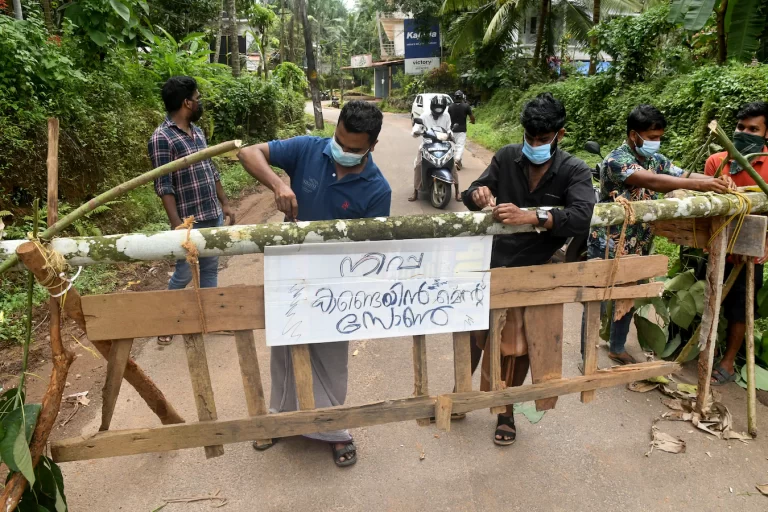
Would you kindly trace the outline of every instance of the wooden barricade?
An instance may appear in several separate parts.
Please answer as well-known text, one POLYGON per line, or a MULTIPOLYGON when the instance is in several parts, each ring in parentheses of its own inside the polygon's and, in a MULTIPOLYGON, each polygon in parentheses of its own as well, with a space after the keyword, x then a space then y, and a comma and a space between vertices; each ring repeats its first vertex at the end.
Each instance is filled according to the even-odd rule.
POLYGON ((640 281, 667 274, 667 257, 659 256, 621 258, 612 287, 606 287, 613 260, 491 270, 491 326, 490 331, 491 391, 472 391, 469 332, 453 334, 455 391, 437 396, 428 393, 426 336, 413 336, 414 396, 363 405, 315 409, 309 345, 291 346, 300 410, 268 415, 252 330, 265 328, 263 286, 246 286, 200 289, 199 295, 209 331, 233 330, 249 416, 241 419, 218 419, 206 356, 195 289, 82 296, 82 308, 90 341, 111 341, 100 432, 93 435, 60 440, 50 444, 54 461, 62 462, 200 447, 204 447, 207 458, 223 454, 223 444, 281 437, 410 420, 426 425, 433 416, 441 429, 449 430, 451 413, 463 413, 480 409, 503 410, 506 405, 535 399, 539 408, 552 408, 559 395, 580 392, 585 403, 593 399, 594 390, 676 372, 680 365, 662 361, 598 370, 596 351, 601 300, 645 298, 661 295, 663 283, 635 284, 640 281), (132 342, 136 338, 172 334, 183 334, 199 422, 130 430, 108 431, 132 342), (525 307, 527 327, 537 330, 536 343, 529 347, 533 384, 506 389, 500 378, 501 333, 508 308, 525 307), (562 379, 563 305, 574 302, 585 302, 587 317, 583 377, 562 379))

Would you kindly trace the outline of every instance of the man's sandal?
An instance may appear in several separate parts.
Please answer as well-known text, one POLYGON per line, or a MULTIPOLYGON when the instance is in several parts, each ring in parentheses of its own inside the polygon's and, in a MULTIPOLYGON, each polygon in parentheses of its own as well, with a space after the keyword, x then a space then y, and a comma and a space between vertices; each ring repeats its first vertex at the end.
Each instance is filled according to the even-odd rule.
POLYGON ((267 442, 253 441, 252 445, 255 450, 260 451, 264 451, 274 446, 279 440, 279 438, 273 438, 267 442))
POLYGON ((493 442, 500 446, 508 446, 513 444, 516 439, 516 432, 514 420, 514 416, 507 416, 499 414, 497 418, 497 427, 494 434, 493 442), (506 426, 512 429, 511 431, 498 428, 501 426, 506 426), (497 439, 496 435, 502 438, 501 439, 497 439))
POLYGON ((416 201, 418 198, 418 191, 415 191, 412 195, 408 197, 408 201, 411 202, 416 201))
POLYGON ((626 351, 620 354, 615 354, 609 353, 609 359, 621 365, 635 364, 638 362, 626 351))
POLYGON ((344 467, 353 465, 357 462, 356 449, 353 441, 350 441, 345 444, 343 448, 337 450, 335 446, 338 443, 329 443, 332 451, 335 464, 340 467, 344 467), (340 461, 339 459, 344 456, 346 460, 340 461))
POLYGON ((737 379, 737 375, 735 371, 732 373, 728 372, 721 364, 718 364, 713 370, 711 378, 711 385, 717 386, 721 386, 734 381, 737 379))

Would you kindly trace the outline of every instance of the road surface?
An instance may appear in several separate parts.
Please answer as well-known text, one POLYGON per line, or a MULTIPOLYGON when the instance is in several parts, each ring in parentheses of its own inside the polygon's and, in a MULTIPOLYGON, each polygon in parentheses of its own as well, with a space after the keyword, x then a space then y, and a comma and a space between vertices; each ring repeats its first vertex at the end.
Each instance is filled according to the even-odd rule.
MULTIPOLYGON (((755 494, 755 484, 768 483, 768 444, 765 436, 747 444, 714 440, 685 423, 660 422, 660 429, 687 441, 687 453, 676 455, 656 451, 647 457, 650 428, 665 410, 656 391, 644 394, 616 388, 598 391, 595 402, 582 406, 576 394, 560 398, 556 410, 548 412, 538 424, 532 424, 523 416, 517 415, 518 442, 510 447, 497 447, 491 440, 496 418, 486 410, 471 412, 464 421, 454 423, 449 434, 432 427, 418 427, 414 421, 352 430, 358 447, 359 462, 349 469, 334 466, 328 446, 301 438, 285 439, 266 452, 255 452, 249 443, 225 445, 225 455, 207 461, 201 449, 62 464, 71 511, 154 511, 167 498, 189 498, 217 492, 228 500, 225 511, 428 510, 483 511, 507 510, 556 511, 766 510, 768 498, 755 494)), ((413 380, 410 338, 351 342, 349 404, 360 404, 385 399, 411 396, 413 380)), ((374 158, 393 187, 392 215, 434 212, 425 199, 411 204, 405 200, 411 191, 412 163, 419 142, 411 138, 408 116, 387 114, 374 158)), ((150 341, 135 357, 184 417, 193 422, 196 415, 182 339, 178 337, 165 350, 150 341)), ((207 336, 207 348, 219 418, 243 418, 247 413, 232 336, 207 336)), ((433 394, 452 390, 452 346, 449 335, 428 336, 429 387, 433 394)), ((130 386, 123 385, 112 424, 113 429, 148 427, 160 424, 130 386)), ((261 283, 261 254, 233 257, 220 275, 220 286, 261 283)), ((581 305, 566 307, 564 342, 564 375, 577 375, 581 305)), ((745 430, 745 394, 733 384, 723 391, 738 430, 745 430)), ((467 156, 460 177, 465 188, 486 166, 491 154, 481 151, 467 156)), ((269 356, 262 331, 255 332, 263 381, 269 398, 269 356)), ((167 505, 163 512, 209 510, 211 502, 167 505)), ((95 433, 99 427, 98 407, 89 407, 83 433, 95 433)), ((758 403, 760 429, 768 429, 767 409, 758 403)), ((600 350, 600 367, 610 366, 604 346, 600 350)), ((641 356, 633 337, 628 346, 637 357, 641 356)), ((256 222, 246 211, 240 223, 256 222)), ((452 200, 450 210, 459 211, 464 207, 452 200)), ((330 110, 325 116, 333 120, 338 111, 330 110)), ((261 194, 260 201, 270 201, 270 194, 261 194)))

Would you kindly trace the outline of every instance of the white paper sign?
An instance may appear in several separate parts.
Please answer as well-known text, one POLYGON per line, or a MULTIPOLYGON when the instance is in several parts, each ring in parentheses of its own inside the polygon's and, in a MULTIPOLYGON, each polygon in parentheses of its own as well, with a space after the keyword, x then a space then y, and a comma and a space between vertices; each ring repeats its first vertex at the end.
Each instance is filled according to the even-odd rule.
POLYGON ((491 236, 458 238, 295 245, 266 248, 264 261, 266 332, 267 346, 275 346, 488 329, 489 320, 491 236))

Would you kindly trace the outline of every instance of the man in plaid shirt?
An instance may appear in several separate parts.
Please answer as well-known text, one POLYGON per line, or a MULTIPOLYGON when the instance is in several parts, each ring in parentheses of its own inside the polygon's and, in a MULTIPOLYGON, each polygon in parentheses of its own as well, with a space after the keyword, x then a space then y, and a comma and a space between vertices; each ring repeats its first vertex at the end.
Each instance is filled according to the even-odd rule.
MULTIPOLYGON (((216 227, 224 224, 224 216, 229 219, 228 224, 234 224, 235 219, 220 181, 220 176, 211 160, 207 159, 159 178, 154 183, 156 192, 161 198, 173 230, 187 217, 194 216, 194 228, 216 227)), ((203 112, 200 93, 194 78, 185 76, 171 77, 162 87, 162 96, 167 112, 166 118, 153 134, 148 143, 148 152, 154 168, 197 152, 207 147, 206 139, 201 129, 193 123, 199 120, 203 112)), ((199 259, 201 287, 217 287, 218 257, 204 257, 199 259)), ((184 259, 177 261, 174 273, 169 282, 169 290, 182 289, 192 280, 191 268, 184 259)), ((171 342, 173 336, 159 336, 158 344, 166 345, 171 342)))

